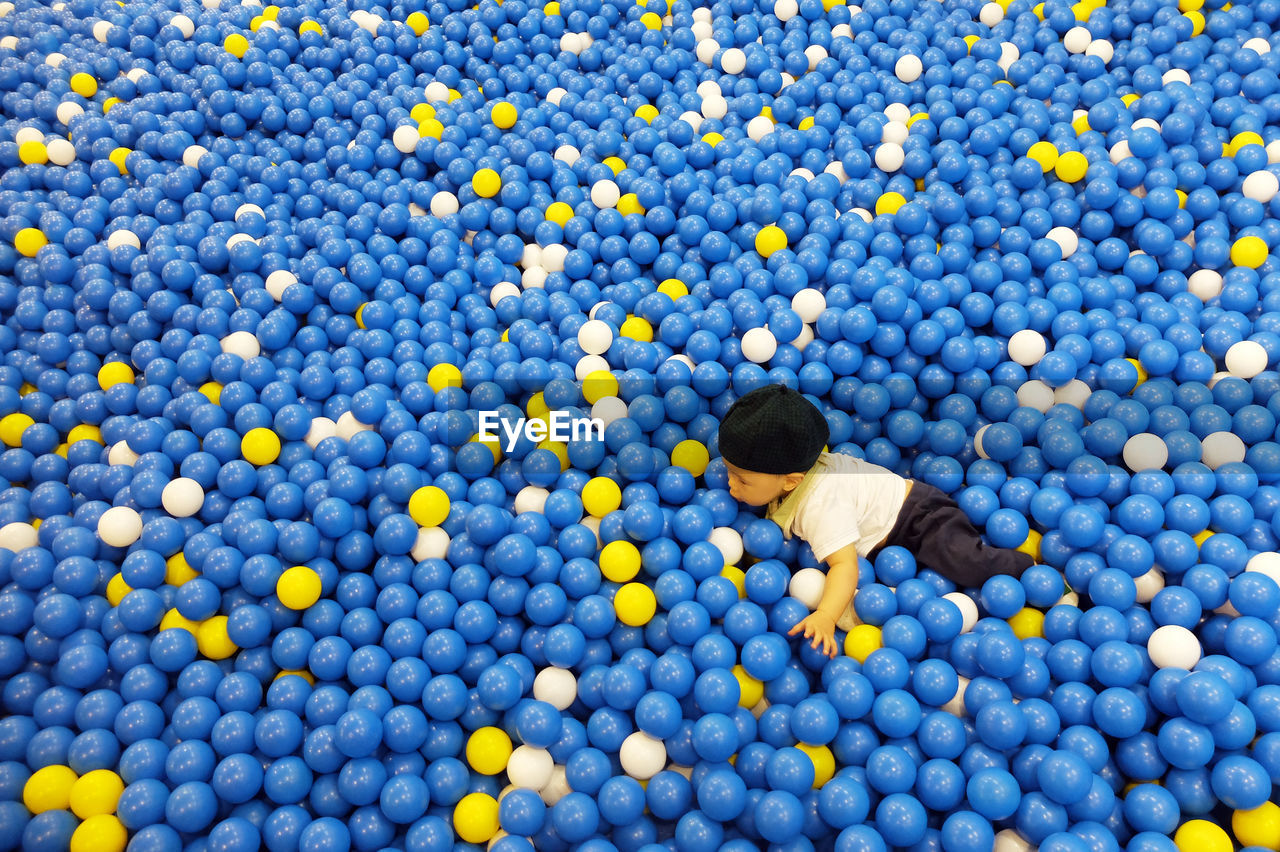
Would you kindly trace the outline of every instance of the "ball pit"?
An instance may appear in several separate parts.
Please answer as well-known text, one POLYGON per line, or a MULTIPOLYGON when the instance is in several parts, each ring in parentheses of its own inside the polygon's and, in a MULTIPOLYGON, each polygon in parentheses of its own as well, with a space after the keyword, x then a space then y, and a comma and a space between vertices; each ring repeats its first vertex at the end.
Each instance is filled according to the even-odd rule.
POLYGON ((1280 207, 1280 4, 1273 0, 943 0, 648 0, 259 2, 255 0, 3 0, 0 20, 0 474, 0 850, 99 852, 407 850, 886 850, 1223 850, 1280 847, 1280 448, 1280 207), (810 550, 730 497, 715 426, 736 397, 770 381, 796 386, 824 410, 834 451, 855 454, 948 491, 993 542, 1037 557, 1024 576, 960 590, 897 547, 862 562, 856 624, 831 660, 785 634, 821 597, 824 577, 810 550))

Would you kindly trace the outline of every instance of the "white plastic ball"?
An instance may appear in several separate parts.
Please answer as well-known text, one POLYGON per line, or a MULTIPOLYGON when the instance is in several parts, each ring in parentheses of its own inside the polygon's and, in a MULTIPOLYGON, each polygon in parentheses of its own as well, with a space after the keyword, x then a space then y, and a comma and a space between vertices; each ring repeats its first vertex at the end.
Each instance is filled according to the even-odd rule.
POLYGON ((1127 467, 1135 473, 1147 470, 1161 470, 1168 461, 1168 448, 1163 439, 1153 433, 1143 432, 1132 436, 1126 442, 1122 451, 1122 457, 1127 467))
POLYGON ((138 460, 139 456, 125 441, 121 441, 112 445, 108 451, 108 465, 127 465, 131 466, 138 460))
POLYGON ((335 425, 336 436, 345 440, 349 440, 361 431, 372 431, 372 425, 363 423, 358 420, 353 412, 347 411, 340 415, 335 425))
POLYGON ((731 527, 715 527, 706 539, 720 550, 726 566, 737 566, 742 558, 744 550, 741 535, 731 527))
POLYGON ((795 338, 788 342, 798 350, 803 352, 808 345, 815 339, 815 333, 813 327, 808 324, 803 324, 800 332, 795 338))
POLYGON ((699 61, 707 65, 711 64, 715 56, 720 49, 719 42, 709 37, 699 41, 696 46, 695 53, 699 61))
POLYGON ((446 191, 437 192, 432 196, 429 210, 436 217, 443 217, 457 213, 460 208, 459 202, 457 198, 453 193, 446 191))
POLYGON ((190 38, 194 34, 195 28, 194 21, 189 17, 183 14, 176 14, 170 19, 170 24, 177 28, 184 38, 190 38))
POLYGON ((822 291, 812 288, 806 288, 792 296, 791 307, 799 316, 804 323, 814 323, 826 308, 825 296, 822 291))
POLYGON ((567 94, 567 90, 561 87, 554 87, 546 95, 545 100, 550 103, 557 106, 559 105, 564 95, 567 94))
POLYGON ((94 23, 92 30, 93 37, 100 43, 106 43, 109 34, 112 26, 110 22, 101 20, 94 23))
POLYGON ((1272 550, 1255 554, 1246 564, 1245 571, 1264 574, 1280 585, 1280 554, 1272 550))
POLYGON ((1113 164, 1117 164, 1123 160, 1131 157, 1132 154, 1127 140, 1120 140, 1110 149, 1109 158, 1113 164))
POLYGON ((518 298, 520 294, 520 288, 516 285, 510 282, 502 281, 494 285, 490 291, 489 297, 490 305, 495 307, 505 298, 513 296, 518 298))
POLYGON ((1136 599, 1138 603, 1147 604, 1166 586, 1163 575, 1158 569, 1153 567, 1134 581, 1137 594, 1136 599))
POLYGON ((1084 53, 1092 41, 1092 34, 1088 29, 1082 26, 1077 26, 1068 30, 1062 39, 1063 45, 1066 49, 1068 53, 1077 54, 1084 53))
POLYGON ((410 555, 418 562, 428 559, 443 559, 447 554, 451 536, 438 526, 430 528, 420 528, 410 555))
POLYGON ((990 2, 983 5, 979 12, 979 21, 988 27, 992 27, 1001 22, 1004 17, 1004 8, 999 4, 994 2, 990 2))
POLYGON ((111 233, 107 239, 107 245, 109 249, 114 250, 121 247, 130 246, 141 250, 141 242, 136 233, 126 229, 120 229, 111 233))
POLYGON ((884 143, 876 148, 874 158, 876 167, 887 173, 896 172, 902 167, 905 157, 905 153, 901 145, 896 143, 884 143))
POLYGON ((15 144, 20 145, 30 142, 35 142, 42 143, 44 139, 44 134, 39 128, 33 127, 23 127, 15 132, 14 137, 15 144))
POLYGON ((612 208, 616 206, 621 195, 618 185, 613 180, 602 180, 597 182, 592 186, 590 195, 592 203, 599 208, 612 208))
POLYGON ((520 745, 512 753, 508 760, 506 771, 508 779, 513 786, 535 790, 542 790, 551 780, 555 765, 553 758, 546 750, 531 747, 527 745, 520 745))
MULTIPOLYGON (((696 19, 690 28, 690 30, 696 41, 704 41, 711 38, 714 31, 714 27, 709 19, 696 19)), ((702 86, 709 82, 718 87, 713 81, 703 81, 699 86, 699 94, 702 94, 701 90, 702 86)))
POLYGON ((964 703, 964 699, 970 679, 963 676, 959 676, 956 691, 951 699, 941 705, 940 709, 951 714, 961 718, 965 717, 966 713, 964 703))
POLYGON ((1012 64, 1020 58, 1020 51, 1016 45, 1010 42, 1001 42, 1001 55, 997 63, 1002 70, 1007 73, 1012 64))
POLYGON ((140 514, 135 510, 126 506, 116 506, 105 511, 99 519, 97 529, 99 537, 107 544, 114 547, 128 547, 137 541, 142 533, 143 523, 140 514))
POLYGON ((1059 245, 1063 259, 1069 258, 1077 251, 1079 244, 1079 237, 1073 229, 1062 226, 1051 228, 1046 237, 1059 245))
POLYGON ((1225 464, 1236 462, 1241 462, 1245 459, 1246 448, 1242 439, 1233 433, 1225 431, 1220 431, 1209 434, 1202 440, 1202 462, 1211 469, 1215 470, 1225 464))
POLYGON ((257 357, 261 351, 261 346, 255 335, 247 331, 234 331, 223 338, 220 345, 223 352, 237 355, 246 360, 257 357))
POLYGON ((728 111, 728 103, 725 98, 719 95, 715 95, 704 98, 700 109, 703 116, 710 119, 719 120, 725 117, 728 111))
POLYGON ((704 119, 700 112, 689 110, 684 112, 680 115, 679 120, 684 122, 690 126, 695 133, 699 131, 704 119))
POLYGON ((518 492, 514 501, 514 509, 517 514, 528 512, 542 512, 550 492, 544 488, 532 485, 527 485, 518 492))
POLYGON ((0 548, 16 553, 30 547, 38 546, 38 532, 31 524, 22 522, 12 522, 0 527, 0 548))
POLYGON ((1176 82, 1187 84, 1191 84, 1191 76, 1184 70, 1175 68, 1164 72, 1162 76, 1162 83, 1166 85, 1176 82))
POLYGON ((553 806, 568 794, 573 792, 567 780, 566 773, 564 766, 558 764, 554 766, 551 780, 538 792, 546 805, 553 806))
POLYGON ((1163 625, 1153 631, 1147 642, 1147 650, 1152 663, 1159 668, 1179 668, 1189 670, 1198 663, 1202 655, 1202 649, 1199 641, 1192 631, 1179 625, 1163 625))
POLYGON ((1018 389, 1016 395, 1020 406, 1036 409, 1042 413, 1046 413, 1056 402, 1054 389, 1044 382, 1037 380, 1029 380, 1021 385, 1018 389))
POLYGON ((942 597, 950 601, 960 609, 962 616, 962 634, 971 631, 978 621, 979 614, 977 606, 973 599, 961 592, 951 592, 942 597))
POLYGON ((610 367, 607 361, 599 355, 584 355, 575 366, 575 376, 578 381, 583 381, 589 374, 599 371, 609 371, 610 367))
POLYGON ((258 205, 250 203, 246 203, 240 205, 235 212, 233 218, 236 219, 243 215, 253 213, 261 216, 265 216, 264 210, 258 205))
POLYGON ((45 63, 51 67, 57 68, 61 66, 66 59, 66 55, 59 52, 54 52, 49 54, 45 58, 45 63))
POLYGON ((1214 270, 1208 269, 1198 269, 1188 277, 1188 292, 1206 302, 1220 295, 1223 288, 1223 279, 1221 274, 1214 270))
POLYGON ((525 289, 539 289, 544 287, 546 279, 550 274, 548 270, 541 266, 532 266, 522 271, 521 280, 521 286, 525 289))
POLYGON ((402 153, 409 153, 414 151, 421 138, 416 127, 409 125, 403 125, 395 129, 392 140, 396 149, 402 153))
POLYGON ((1092 393, 1092 389, 1085 381, 1074 379, 1066 384, 1054 390, 1054 404, 1065 404, 1082 410, 1092 393))
POLYGON ((724 73, 729 74, 740 74, 745 68, 746 60, 745 53, 740 49, 735 47, 725 50, 721 57, 721 68, 724 73))
POLYGON ((202 508, 205 498, 205 494, 199 483, 193 479, 181 477, 172 480, 163 488, 161 497, 162 505, 169 514, 179 518, 190 517, 194 515, 202 508))
POLYGON ((598 418, 606 427, 617 420, 627 417, 628 412, 626 402, 615 396, 601 398, 591 408, 591 418, 598 418))
POLYGON ((890 122, 897 122, 904 125, 910 119, 911 113, 910 108, 905 104, 895 102, 887 105, 883 111, 890 122))
POLYGON ((1010 338, 1008 344, 1009 359, 1022 366, 1027 367, 1034 366, 1043 358, 1047 351, 1047 343, 1041 334, 1031 329, 1023 329, 1014 333, 1010 338))
POLYGON ((809 61, 809 71, 815 70, 818 64, 830 54, 820 45, 813 44, 807 47, 804 52, 809 61))
POLYGON ((549 272, 558 272, 563 271, 568 249, 563 245, 556 242, 541 249, 539 266, 549 272))
POLYGON ((773 334, 765 328, 756 328, 748 330, 741 338, 741 350, 744 357, 755 364, 765 363, 773 357, 777 349, 777 342, 773 334))
POLYGON ((905 142, 909 135, 909 130, 905 123, 906 119, 891 118, 882 129, 882 142, 891 143, 901 145, 905 142))
POLYGON ((197 168, 201 157, 208 153, 208 149, 200 145, 191 145, 186 148, 183 153, 183 164, 192 168, 197 168))
POLYGON ((67 101, 59 104, 56 111, 57 119, 64 125, 68 125, 76 117, 84 113, 83 107, 74 102, 67 101))
POLYGON ((1248 175, 1245 179, 1242 186, 1242 192, 1245 197, 1265 203, 1270 202, 1280 191, 1280 180, 1274 173, 1264 170, 1258 170, 1248 175))
POLYGON ((790 596, 798 600, 811 610, 816 609, 820 602, 825 586, 826 575, 817 568, 802 568, 793 574, 788 587, 788 592, 790 596))
POLYGON ((1111 42, 1105 39, 1094 39, 1085 51, 1085 55, 1099 57, 1105 65, 1110 62, 1114 56, 1114 47, 1111 42))
POLYGON ((336 436, 337 432, 336 423, 331 419, 324 417, 314 417, 303 440, 306 444, 313 449, 322 441, 327 438, 336 436))
POLYGON ((662 741, 641 731, 630 733, 624 740, 619 751, 619 761, 624 772, 638 780, 648 780, 665 768, 667 760, 665 745, 662 741))
POLYGON ((562 711, 571 706, 577 695, 577 680, 575 675, 566 668, 548 667, 539 672, 535 677, 532 692, 535 699, 549 704, 562 711))
POLYGON ((74 145, 69 140, 63 139, 54 139, 47 144, 47 152, 50 163, 61 166, 66 166, 72 163, 76 157, 76 151, 74 145))
POLYGON ((297 277, 289 270, 282 269, 271 272, 267 277, 264 283, 265 288, 277 302, 281 300, 286 289, 293 284, 297 283, 297 277))
POLYGON ((569 145, 559 145, 554 153, 553 159, 566 163, 566 165, 572 166, 581 156, 580 152, 576 147, 569 145))
POLYGON ((749 121, 746 128, 747 134, 752 140, 758 142, 766 136, 774 131, 775 127, 774 122, 769 118, 765 116, 756 116, 749 121))
POLYGON ((799 11, 797 0, 776 0, 774 7, 774 15, 780 22, 784 23, 797 15, 799 11))
POLYGON ((1035 847, 1014 829, 1002 829, 996 836, 992 852, 1031 852, 1035 847))
POLYGON ((974 448, 975 452, 980 458, 985 460, 990 458, 983 445, 983 439, 987 430, 991 427, 989 423, 980 427, 976 432, 973 439, 974 448))
POLYGON ((849 178, 847 173, 842 163, 838 160, 834 160, 823 169, 824 173, 833 174, 842 185, 847 182, 849 178))
POLYGON ((923 72, 923 65, 920 57, 909 53, 898 58, 895 64, 895 76, 904 83, 912 83, 919 79, 923 72))
POLYGON ((1252 340, 1243 340, 1231 345, 1225 355, 1225 364, 1229 372, 1234 376, 1246 379, 1251 379, 1266 369, 1268 364, 1268 354, 1262 345, 1252 340))
POLYGON ((1260 55, 1264 55, 1270 52, 1271 48, 1267 40, 1259 37, 1248 39, 1241 47, 1252 50, 1260 55))

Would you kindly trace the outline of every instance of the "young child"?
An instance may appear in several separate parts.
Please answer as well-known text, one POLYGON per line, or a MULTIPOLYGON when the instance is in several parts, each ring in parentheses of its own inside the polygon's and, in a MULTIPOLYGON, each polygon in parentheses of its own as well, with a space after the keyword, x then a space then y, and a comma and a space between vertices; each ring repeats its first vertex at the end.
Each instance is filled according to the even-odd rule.
POLYGON ((728 470, 730 494, 747 505, 767 507, 767 515, 789 536, 795 535, 809 543, 817 560, 827 564, 826 584, 817 610, 791 628, 790 635, 802 634, 815 648, 833 657, 837 652, 834 631, 854 599, 858 586, 858 556, 870 559, 882 548, 896 544, 910 550, 920 562, 962 587, 976 587, 995 574, 1019 575, 1034 562, 1028 554, 985 544, 965 514, 946 493, 925 483, 906 479, 885 468, 850 456, 824 452, 830 432, 823 414, 800 393, 782 385, 768 385, 745 394, 733 404, 719 427, 719 450, 728 470))

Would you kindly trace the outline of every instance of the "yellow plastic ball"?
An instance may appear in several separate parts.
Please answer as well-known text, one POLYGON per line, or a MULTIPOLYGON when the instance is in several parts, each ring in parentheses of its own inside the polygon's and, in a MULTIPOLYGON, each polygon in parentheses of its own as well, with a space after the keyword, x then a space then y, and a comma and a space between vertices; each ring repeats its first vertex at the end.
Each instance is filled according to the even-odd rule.
POLYGON ((71 811, 83 820, 101 814, 111 814, 115 812, 118 800, 125 788, 121 777, 111 770, 100 769, 91 771, 80 777, 72 786, 69 793, 69 803, 71 811))
POLYGON ((499 830, 499 806, 496 799, 484 793, 472 793, 463 797, 455 807, 453 815, 454 830, 461 839, 469 843, 480 844, 489 842, 499 830))
POLYGON ((69 431, 66 442, 70 445, 82 440, 89 440, 94 441, 100 444, 104 444, 100 428, 96 426, 88 424, 78 424, 69 431))
POLYGON ((109 580, 106 591, 106 597, 111 606, 118 606, 123 599, 132 589, 125 581, 122 574, 117 573, 109 580))
POLYGON ((25 783, 22 793, 23 803, 32 814, 37 814, 52 810, 65 810, 69 807, 71 789, 78 779, 77 774, 67 766, 53 765, 36 770, 25 783))
POLYGON ((559 1, 553 0, 543 7, 544 16, 550 17, 554 16, 558 16, 561 14, 559 1))
POLYGON ((649 30, 660 30, 662 26, 662 19, 656 13, 648 12, 641 16, 641 23, 649 30))
MULTIPOLYGON (((702 137, 702 141, 714 148, 725 138, 720 134, 716 132, 711 132, 706 134, 702 137)), ((799 129, 805 129, 804 126, 799 129)), ((803 125, 803 121, 800 123, 803 125)))
POLYGON ((615 595, 614 604, 618 620, 629 626, 638 627, 645 625, 651 620, 656 611, 656 598, 652 589, 642 583, 632 582, 621 587, 615 595))
POLYGON ((619 213, 624 216, 631 215, 641 215, 645 214, 646 210, 639 202, 635 193, 625 193, 620 198, 616 207, 619 213))
POLYGON ((609 580, 616 583, 624 583, 635 578, 641 568, 641 556, 639 550, 631 542, 624 540, 616 540, 605 545, 601 550, 598 560, 602 574, 609 580))
POLYGON ((1193 37, 1197 36, 1203 32, 1206 24, 1205 16, 1199 10, 1193 10, 1183 14, 1183 16, 1189 19, 1192 23, 1192 33, 1193 37))
POLYGON ((587 482, 581 493, 581 498, 585 509, 590 516, 601 518, 620 507, 622 494, 619 485, 613 480, 607 477, 595 477, 587 482))
POLYGON ((185 630, 195 636, 199 628, 198 623, 187 618, 175 608, 168 611, 162 618, 159 628, 160 631, 172 629, 180 629, 185 630))
POLYGON ((750 676, 741 665, 735 665, 731 670, 739 685, 740 691, 739 706, 749 709, 759 703, 764 694, 764 683, 750 676))
POLYGON ((662 293, 670 298, 674 301, 683 297, 689 295, 689 289, 683 282, 677 279, 666 279, 657 286, 657 292, 662 293))
POLYGON ((504 101, 494 105, 491 111, 490 116, 494 125, 501 129, 509 129, 514 126, 518 118, 518 112, 514 105, 504 101))
POLYGON ((322 582, 318 573, 307 566, 293 566, 283 572, 277 582, 276 589, 277 596, 286 607, 293 610, 304 610, 316 603, 319 599, 322 591, 322 582))
POLYGON ((406 24, 409 26, 416 36, 421 36, 426 32, 429 27, 429 20, 426 15, 421 12, 414 12, 409 15, 406 20, 406 24))
POLYGON ((0 441, 10 447, 21 447, 22 436, 26 429, 33 425, 35 421, 30 416, 20 412, 15 412, 0 418, 0 441))
POLYGON ((89 817, 75 829, 70 840, 69 852, 124 852, 128 841, 127 829, 115 815, 102 814, 89 817))
POLYGON ((477 171, 472 178, 472 186, 478 196, 485 198, 491 198, 498 194, 501 188, 501 179, 497 172, 488 168, 484 168, 477 171))
POLYGON ((166 569, 165 582, 171 586, 179 587, 190 580, 195 578, 199 575, 188 563, 183 552, 178 552, 166 560, 166 569))
POLYGON ((905 196, 897 192, 891 191, 885 193, 878 198, 876 202, 874 211, 876 215, 891 215, 896 213, 906 202, 905 196))
POLYGON ((870 654, 883 647, 880 628, 867 624, 858 624, 845 636, 844 649, 846 654, 861 663, 866 661, 870 654))
POLYGON ((109 154, 108 158, 117 168, 122 175, 128 173, 127 162, 128 155, 132 153, 129 148, 117 147, 109 154))
POLYGON ((1256 269, 1266 261, 1269 250, 1267 244, 1262 238, 1255 236, 1247 236, 1239 239, 1232 245, 1230 252, 1231 262, 1236 266, 1256 269))
POLYGON ((1237 810, 1232 815, 1232 828, 1236 838, 1242 846, 1262 847, 1268 849, 1280 849, 1280 805, 1269 801, 1252 810, 1237 810))
POLYGON ((216 615, 199 624, 196 634, 197 644, 200 653, 212 660, 222 660, 230 658, 240 649, 230 638, 227 629, 228 617, 223 615, 216 615))
POLYGON ((48 162, 48 151, 43 142, 33 140, 22 143, 19 147, 18 153, 20 161, 24 164, 29 165, 35 164, 42 165, 48 162))
POLYGON ((505 731, 500 728, 491 726, 478 729, 469 737, 466 747, 466 758, 472 769, 484 775, 497 775, 505 770, 513 750, 512 741, 505 731))
POLYGON ((91 98, 98 92, 98 83, 94 76, 88 73, 80 72, 72 75, 69 81, 70 87, 74 93, 86 98, 91 98))
POLYGON ((701 442, 691 439, 686 439, 678 443, 672 450, 671 459, 672 465, 686 469, 695 477, 702 476, 709 463, 709 451, 701 442))
POLYGON ((584 377, 582 389, 583 397, 587 402, 593 405, 601 399, 617 396, 619 389, 618 381, 612 373, 606 370, 597 370, 589 373, 584 377))
POLYGON ((203 395, 215 405, 219 404, 222 387, 220 383, 210 381, 202 384, 198 390, 203 395))
POLYGON ((238 33, 233 33, 226 38, 224 42, 224 49, 237 58, 242 58, 247 51, 249 46, 248 40, 242 35, 238 33))
POLYGON ((1181 852, 1233 852, 1234 847, 1230 838, 1222 828, 1207 820, 1192 819, 1179 827, 1174 836, 1174 841, 1181 852))
POLYGON ((134 371, 126 364, 122 362, 110 362, 99 369, 97 376, 100 389, 105 391, 118 384, 125 383, 133 384, 135 380, 134 371))
POLYGON ((436 527, 446 519, 450 510, 450 500, 446 492, 436 486, 425 486, 416 490, 410 498, 408 505, 409 516, 420 526, 425 527, 436 527))
POLYGON ((563 227, 573 216, 573 208, 568 204, 564 202, 555 202, 548 206, 544 214, 547 221, 551 221, 563 227))
POLYGON ((1016 549, 1020 552, 1024 553, 1032 557, 1035 561, 1040 562, 1042 534, 1035 530, 1030 530, 1026 539, 1016 549))
POLYGON ((834 777, 836 767, 834 755, 827 746, 799 743, 796 747, 808 756, 814 766, 815 776, 813 784, 813 789, 820 789, 834 777))
POLYGON ((281 440, 270 428, 258 427, 249 431, 243 438, 241 444, 241 450, 245 460, 256 466, 268 465, 274 462, 279 456, 281 449, 281 440))
POLYGON ((652 325, 642 317, 631 316, 624 320, 619 329, 620 336, 644 342, 652 342, 654 335, 652 325))
POLYGON ((462 377, 460 369, 452 363, 441 363, 432 367, 428 373, 427 382, 434 392, 438 392, 447 387, 462 387, 462 377))
POLYGON ((1033 144, 1027 152, 1027 157, 1038 163, 1043 172, 1047 173, 1054 168, 1059 158, 1059 152, 1052 142, 1040 141, 1033 144))
POLYGON ((14 238, 15 249, 24 257, 33 258, 48 242, 46 235, 39 228, 23 228, 17 232, 14 238))
POLYGON ((746 598, 745 581, 745 572, 737 566, 731 565, 727 565, 720 571, 721 576, 733 583, 738 593, 739 599, 746 598))
POLYGON ((1077 182, 1085 176, 1089 166, 1087 158, 1081 152, 1069 151, 1059 157, 1054 167, 1055 173, 1060 180, 1071 183, 1077 182))
POLYGON ((775 225, 769 225, 762 228, 756 235, 754 244, 756 252, 766 258, 778 251, 787 247, 787 238, 785 232, 775 225))
POLYGON ((1031 607, 1025 607, 1007 620, 1016 637, 1022 640, 1035 637, 1043 637, 1044 612, 1031 607))

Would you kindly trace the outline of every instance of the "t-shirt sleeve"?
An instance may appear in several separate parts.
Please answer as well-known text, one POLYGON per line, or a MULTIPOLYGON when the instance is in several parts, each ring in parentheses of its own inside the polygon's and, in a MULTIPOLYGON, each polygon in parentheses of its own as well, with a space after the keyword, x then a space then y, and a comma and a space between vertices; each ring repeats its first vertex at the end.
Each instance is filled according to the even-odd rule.
POLYGON ((793 524, 794 533, 809 543, 817 560, 822 563, 835 552, 846 546, 857 542, 860 537, 858 514, 848 475, 828 474, 814 488, 797 512, 793 524))

